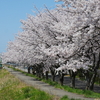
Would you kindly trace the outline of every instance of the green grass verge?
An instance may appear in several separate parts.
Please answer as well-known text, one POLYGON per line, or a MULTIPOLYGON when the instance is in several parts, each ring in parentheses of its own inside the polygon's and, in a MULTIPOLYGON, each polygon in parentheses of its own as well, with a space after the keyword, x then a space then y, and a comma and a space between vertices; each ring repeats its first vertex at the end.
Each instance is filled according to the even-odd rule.
POLYGON ((0 100, 54 100, 54 97, 40 90, 39 90, 27 85, 23 82, 22 82, 7 71, 8 70, 3 69, 1 70, 0 71, 0 100))
POLYGON ((59 83, 51 81, 49 78, 49 80, 41 79, 37 77, 34 75, 30 74, 26 72, 24 72, 18 69, 16 69, 12 67, 14 70, 19 71, 28 76, 30 76, 42 81, 51 85, 57 88, 59 88, 69 92, 80 94, 80 95, 84 95, 85 97, 92 98, 99 98, 100 100, 100 93, 96 93, 92 91, 88 90, 84 90, 72 88, 68 86, 63 85, 65 86, 61 86, 59 83))
MULTIPOLYGON (((67 97, 69 96, 64 96, 59 100, 68 100, 70 99, 67 97)), ((76 99, 73 98, 71 99, 70 100, 82 100, 80 99, 76 99)))

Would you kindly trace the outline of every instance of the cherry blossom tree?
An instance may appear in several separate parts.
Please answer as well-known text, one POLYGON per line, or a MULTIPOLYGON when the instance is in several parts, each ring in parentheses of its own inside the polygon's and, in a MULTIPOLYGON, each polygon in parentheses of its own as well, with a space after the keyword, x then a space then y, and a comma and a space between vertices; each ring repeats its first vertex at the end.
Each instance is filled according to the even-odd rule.
MULTIPOLYGON (((87 67, 87 65, 91 65, 92 67, 92 71, 93 75, 90 75, 88 83, 88 89, 93 89, 94 82, 97 72, 98 67, 99 69, 100 63, 100 5, 99 7, 100 1, 96 0, 64 0, 56 0, 58 1, 62 1, 64 2, 63 7, 64 5, 64 8, 60 7, 58 9, 59 11, 68 12, 66 13, 73 15, 70 17, 74 20, 71 21, 71 26, 69 32, 70 33, 72 34, 72 40, 75 44, 77 48, 75 49, 73 49, 72 54, 65 58, 67 59, 71 58, 71 59, 75 58, 75 56, 81 60, 81 67, 83 64, 83 68, 87 69, 85 67, 85 63, 87 67), (78 56, 79 54, 79 58, 78 56)), ((74 66, 74 67, 76 70, 77 68, 74 66)), ((79 62, 80 61, 76 62, 79 63, 79 62)), ((73 66, 73 64, 71 65, 73 66)), ((78 66, 79 68, 79 65, 78 66)))
MULTIPOLYGON (((28 68, 30 68, 30 66, 33 66, 33 69, 37 71, 37 73, 40 73, 47 72, 47 74, 50 69, 53 76, 53 80, 54 80, 55 72, 56 71, 60 72, 61 78, 60 76, 60 81, 63 86, 63 81, 64 75, 68 73, 68 70, 72 80, 72 87, 75 87, 75 77, 78 71, 82 69, 82 73, 85 73, 87 82, 87 89, 93 89, 94 84, 97 72, 98 67, 99 69, 100 63, 100 5, 100 1, 96 0, 56 0, 57 2, 62 1, 64 5, 58 5, 56 9, 52 10, 48 10, 46 6, 46 11, 42 12, 39 12, 36 16, 30 15, 28 16, 27 20, 21 20, 22 26, 23 31, 18 33, 15 39, 15 41, 10 42, 8 46, 8 51, 4 54, 3 59, 4 62, 15 62, 21 64, 23 64, 29 66, 28 68), (58 65, 60 66, 55 66, 58 65)), ((37 75, 39 76, 43 75, 41 74, 42 75, 37 75)))

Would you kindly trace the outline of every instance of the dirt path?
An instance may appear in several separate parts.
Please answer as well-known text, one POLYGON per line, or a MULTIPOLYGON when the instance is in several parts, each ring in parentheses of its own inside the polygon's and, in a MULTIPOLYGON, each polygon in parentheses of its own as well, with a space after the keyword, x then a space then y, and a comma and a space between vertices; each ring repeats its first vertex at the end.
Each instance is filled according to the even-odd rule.
POLYGON ((86 98, 81 95, 76 94, 72 93, 59 89, 58 89, 43 82, 39 81, 32 77, 26 76, 20 72, 16 71, 13 70, 13 69, 5 67, 5 69, 6 69, 11 73, 21 80, 30 85, 37 88, 38 89, 42 90, 52 95, 59 96, 57 97, 62 97, 66 95, 71 99, 71 98, 85 100, 94 100, 96 99, 90 98, 86 98))

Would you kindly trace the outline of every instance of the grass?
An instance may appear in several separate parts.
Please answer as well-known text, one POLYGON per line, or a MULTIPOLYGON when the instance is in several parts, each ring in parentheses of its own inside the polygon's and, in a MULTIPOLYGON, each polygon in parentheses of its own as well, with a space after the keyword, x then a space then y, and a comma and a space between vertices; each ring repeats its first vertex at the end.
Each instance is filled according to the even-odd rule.
MULTIPOLYGON (((98 93, 96 93, 92 91, 88 90, 84 90, 72 88, 68 86, 62 86, 56 82, 54 82, 49 79, 50 80, 41 79, 33 75, 22 71, 14 68, 12 69, 19 71, 28 76, 30 76, 35 78, 39 80, 43 80, 42 81, 51 85, 57 88, 59 88, 69 92, 76 93, 82 95, 86 96, 84 97, 93 98, 100 98, 100 94, 98 93)), ((66 98, 66 100, 67 100, 67 99, 66 98)))
MULTIPOLYGON (((67 97, 69 96, 64 96, 59 100, 68 100, 70 99, 67 97)), ((82 100, 80 99, 76 99, 73 98, 71 99, 70 100, 82 100)))
POLYGON ((54 97, 40 90, 39 90, 27 85, 23 82, 22 82, 7 71, 8 70, 3 69, 1 70, 0 71, 0 100, 54 100, 54 97))

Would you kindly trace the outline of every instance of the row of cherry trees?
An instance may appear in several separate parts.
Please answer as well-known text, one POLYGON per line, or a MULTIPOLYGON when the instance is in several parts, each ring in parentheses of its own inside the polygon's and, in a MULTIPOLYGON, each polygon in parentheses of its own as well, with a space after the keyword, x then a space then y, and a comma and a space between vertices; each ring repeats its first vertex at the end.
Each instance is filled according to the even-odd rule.
POLYGON ((10 42, 9 43, 7 52, 3 54, 3 62, 14 62, 21 65, 25 66, 27 65, 29 69, 31 65, 32 69, 33 67, 33 73, 35 73, 40 77, 44 77, 45 72, 48 80, 48 71, 50 70, 54 80, 55 76, 55 72, 58 72, 59 74, 61 84, 63 85, 63 79, 64 75, 68 73, 68 70, 71 77, 72 82, 72 86, 75 87, 75 78, 76 74, 80 71, 85 75, 85 78, 87 82, 86 88, 92 90, 94 85, 95 80, 97 73, 98 68, 99 70, 100 64, 100 1, 98 0, 57 0, 57 2, 62 1, 63 3, 55 8, 54 10, 48 10, 45 6, 46 10, 42 12, 42 11, 37 14, 36 16, 30 15, 28 16, 27 20, 21 20, 22 26, 23 31, 18 33, 14 41, 10 42))

